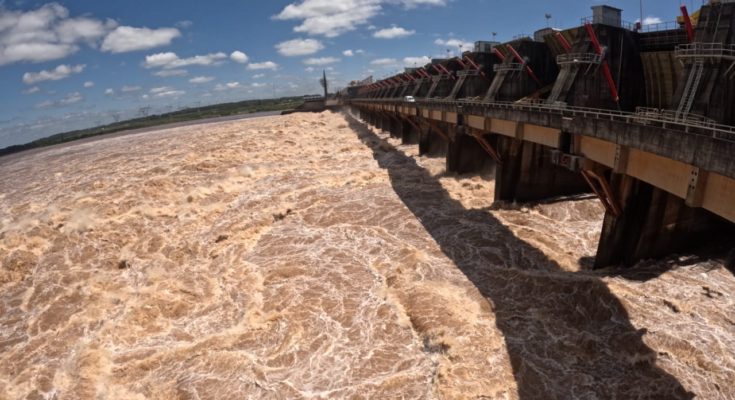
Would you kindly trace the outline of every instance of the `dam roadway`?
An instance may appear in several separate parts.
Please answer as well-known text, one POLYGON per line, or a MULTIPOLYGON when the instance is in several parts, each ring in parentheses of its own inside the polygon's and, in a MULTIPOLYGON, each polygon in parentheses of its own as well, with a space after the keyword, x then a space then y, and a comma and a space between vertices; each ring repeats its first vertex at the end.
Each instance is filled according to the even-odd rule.
POLYGON ((496 163, 496 201, 533 201, 565 195, 595 191, 606 210, 595 266, 600 267, 618 263, 631 264, 644 258, 661 256, 731 229, 735 218, 735 128, 729 126, 678 120, 655 111, 634 113, 574 107, 559 107, 545 104, 431 99, 408 102, 398 99, 376 99, 354 98, 350 103, 364 121, 400 137, 407 143, 418 143, 423 154, 439 151, 447 156, 447 171, 461 173, 473 171, 488 163, 496 163))

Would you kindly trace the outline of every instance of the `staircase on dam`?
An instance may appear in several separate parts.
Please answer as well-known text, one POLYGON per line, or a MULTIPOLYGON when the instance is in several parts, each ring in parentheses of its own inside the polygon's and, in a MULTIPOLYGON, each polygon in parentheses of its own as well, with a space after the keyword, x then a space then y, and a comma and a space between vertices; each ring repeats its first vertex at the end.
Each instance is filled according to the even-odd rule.
POLYGON ((677 117, 684 118, 691 114, 705 117, 716 122, 731 125, 735 122, 735 116, 732 109, 735 99, 735 28, 735 2, 712 2, 701 9, 695 31, 694 42, 677 46, 675 53, 676 57, 684 66, 684 71, 679 77, 679 85, 674 97, 674 102, 677 106, 677 117))

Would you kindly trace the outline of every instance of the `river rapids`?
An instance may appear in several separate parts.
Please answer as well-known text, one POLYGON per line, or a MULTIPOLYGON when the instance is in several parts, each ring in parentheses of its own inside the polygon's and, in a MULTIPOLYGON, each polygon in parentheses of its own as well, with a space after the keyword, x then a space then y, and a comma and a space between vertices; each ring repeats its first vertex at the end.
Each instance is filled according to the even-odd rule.
POLYGON ((720 259, 679 253, 663 260, 643 262, 631 270, 590 271, 584 267, 594 254, 604 211, 595 198, 583 197, 532 205, 492 206, 494 184, 489 174, 455 176, 445 172, 443 158, 419 157, 416 145, 404 145, 344 114, 325 112, 197 125, 60 146, 0 162, 0 399, 327 399, 735 399, 735 278, 720 259))

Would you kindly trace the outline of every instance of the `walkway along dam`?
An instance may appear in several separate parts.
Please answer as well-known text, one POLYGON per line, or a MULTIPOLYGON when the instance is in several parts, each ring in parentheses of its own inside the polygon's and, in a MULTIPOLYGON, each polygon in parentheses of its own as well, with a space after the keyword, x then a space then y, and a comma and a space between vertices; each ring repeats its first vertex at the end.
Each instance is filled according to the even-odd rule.
POLYGON ((421 154, 445 154, 448 172, 467 173, 494 164, 496 184, 495 201, 524 202, 594 191, 604 206, 606 212, 594 267, 618 264, 632 265, 639 260, 668 254, 733 231, 735 220, 735 106, 735 2, 712 2, 690 16, 684 6, 678 22, 643 27, 622 21, 620 10, 607 6, 594 6, 592 17, 584 19, 581 26, 563 31, 543 29, 530 38, 520 38, 507 43, 477 42, 474 49, 451 59, 435 59, 429 64, 377 82, 365 81, 347 89, 339 95, 363 120, 400 138, 406 143, 418 143, 421 154))

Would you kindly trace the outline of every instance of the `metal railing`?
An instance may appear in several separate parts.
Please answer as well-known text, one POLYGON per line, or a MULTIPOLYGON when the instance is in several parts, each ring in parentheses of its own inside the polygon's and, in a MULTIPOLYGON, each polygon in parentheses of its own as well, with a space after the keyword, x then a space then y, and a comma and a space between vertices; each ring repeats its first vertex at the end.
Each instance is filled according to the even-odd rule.
POLYGON ((641 116, 667 120, 677 122, 685 122, 693 126, 709 127, 713 127, 717 125, 716 121, 710 118, 696 114, 688 113, 683 115, 678 113, 674 110, 661 109, 644 107, 637 107, 635 114, 641 116))
POLYGON ((665 22, 656 23, 650 24, 646 24, 642 25, 638 32, 646 33, 651 32, 656 32, 672 30, 683 29, 680 24, 676 21, 667 21, 665 22))
POLYGON ((457 74, 459 76, 476 76, 480 74, 480 71, 478 70, 461 70, 463 71, 458 71, 457 74))
POLYGON ((494 64, 493 68, 495 72, 504 71, 519 71, 523 69, 524 65, 520 63, 502 63, 500 64, 494 64))
MULTIPOLYGON (((410 106, 439 107, 450 107, 456 109, 465 109, 473 107, 488 109, 535 112, 556 115, 566 118, 580 117, 631 124, 651 126, 680 131, 684 133, 709 137, 718 140, 726 141, 735 143, 735 127, 721 124, 696 122, 690 119, 672 119, 659 114, 638 114, 631 112, 590 108, 530 102, 511 102, 485 101, 470 99, 449 100, 441 99, 417 99, 415 103, 411 101, 410 106)), ((403 100, 367 99, 353 99, 357 103, 373 103, 402 104, 403 100)))
POLYGON ((675 54, 676 58, 695 58, 718 59, 722 59, 735 60, 735 45, 726 45, 722 43, 693 43, 676 46, 675 54))
POLYGON ((573 53, 569 54, 561 54, 557 56, 557 65, 572 64, 600 64, 602 60, 601 55, 594 53, 573 53))

